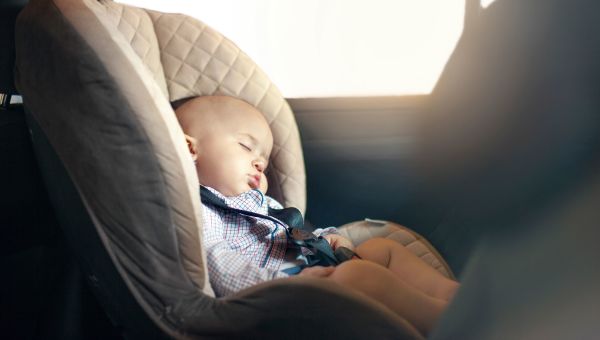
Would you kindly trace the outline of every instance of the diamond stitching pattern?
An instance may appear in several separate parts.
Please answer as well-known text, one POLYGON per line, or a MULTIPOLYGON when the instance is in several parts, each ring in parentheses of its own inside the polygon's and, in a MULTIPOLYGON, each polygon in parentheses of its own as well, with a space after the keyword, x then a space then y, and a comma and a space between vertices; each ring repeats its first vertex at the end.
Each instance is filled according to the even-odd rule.
POLYGON ((107 7, 107 12, 115 24, 116 28, 122 33, 125 40, 129 43, 156 80, 165 96, 168 95, 164 73, 160 57, 160 53, 158 43, 151 20, 145 10, 133 7, 126 6, 112 2, 106 2, 103 4, 107 7))

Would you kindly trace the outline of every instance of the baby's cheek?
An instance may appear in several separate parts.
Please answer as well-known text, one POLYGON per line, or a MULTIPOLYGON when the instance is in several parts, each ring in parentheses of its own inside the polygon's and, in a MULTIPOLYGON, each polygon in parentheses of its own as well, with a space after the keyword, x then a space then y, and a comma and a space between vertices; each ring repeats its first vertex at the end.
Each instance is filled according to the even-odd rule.
POLYGON ((266 177, 264 173, 261 173, 261 179, 259 189, 263 194, 267 194, 266 193, 268 189, 268 182, 266 177))

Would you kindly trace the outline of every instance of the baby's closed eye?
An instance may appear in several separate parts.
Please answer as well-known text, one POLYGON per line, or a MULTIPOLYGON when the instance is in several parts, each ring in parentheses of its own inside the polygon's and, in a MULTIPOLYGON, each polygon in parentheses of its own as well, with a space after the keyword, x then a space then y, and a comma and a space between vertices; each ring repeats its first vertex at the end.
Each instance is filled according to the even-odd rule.
POLYGON ((252 151, 252 149, 250 145, 246 143, 242 142, 238 142, 239 145, 243 148, 248 151, 252 151))

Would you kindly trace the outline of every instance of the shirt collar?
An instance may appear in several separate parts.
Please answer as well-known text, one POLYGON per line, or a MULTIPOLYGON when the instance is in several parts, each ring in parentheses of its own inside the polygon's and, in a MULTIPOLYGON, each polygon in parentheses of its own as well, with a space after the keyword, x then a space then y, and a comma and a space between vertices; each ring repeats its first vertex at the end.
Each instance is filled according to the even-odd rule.
POLYGON ((268 212, 268 206, 266 198, 260 190, 256 189, 251 190, 243 193, 237 196, 227 197, 225 196, 215 189, 207 186, 203 186, 213 193, 218 197, 224 200, 225 204, 229 207, 237 209, 249 211, 266 215, 268 212))

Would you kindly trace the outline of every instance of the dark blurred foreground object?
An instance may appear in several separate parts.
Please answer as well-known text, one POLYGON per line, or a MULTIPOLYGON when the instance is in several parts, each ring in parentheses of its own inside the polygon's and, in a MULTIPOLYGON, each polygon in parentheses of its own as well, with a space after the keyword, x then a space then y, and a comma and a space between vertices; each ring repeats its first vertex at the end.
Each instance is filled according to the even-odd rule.
POLYGON ((447 260, 460 275, 463 286, 448 310, 433 337, 441 339, 540 339, 595 338, 600 332, 597 316, 600 303, 600 273, 598 267, 600 232, 599 228, 600 176, 599 166, 600 130, 600 4, 594 1, 539 0, 535 1, 498 0, 480 14, 467 28, 432 95, 430 105, 423 113, 420 170, 422 185, 428 199, 436 201, 432 211, 451 211, 431 219, 427 236, 448 256, 447 260), (470 260, 463 269, 463 259, 470 260))

